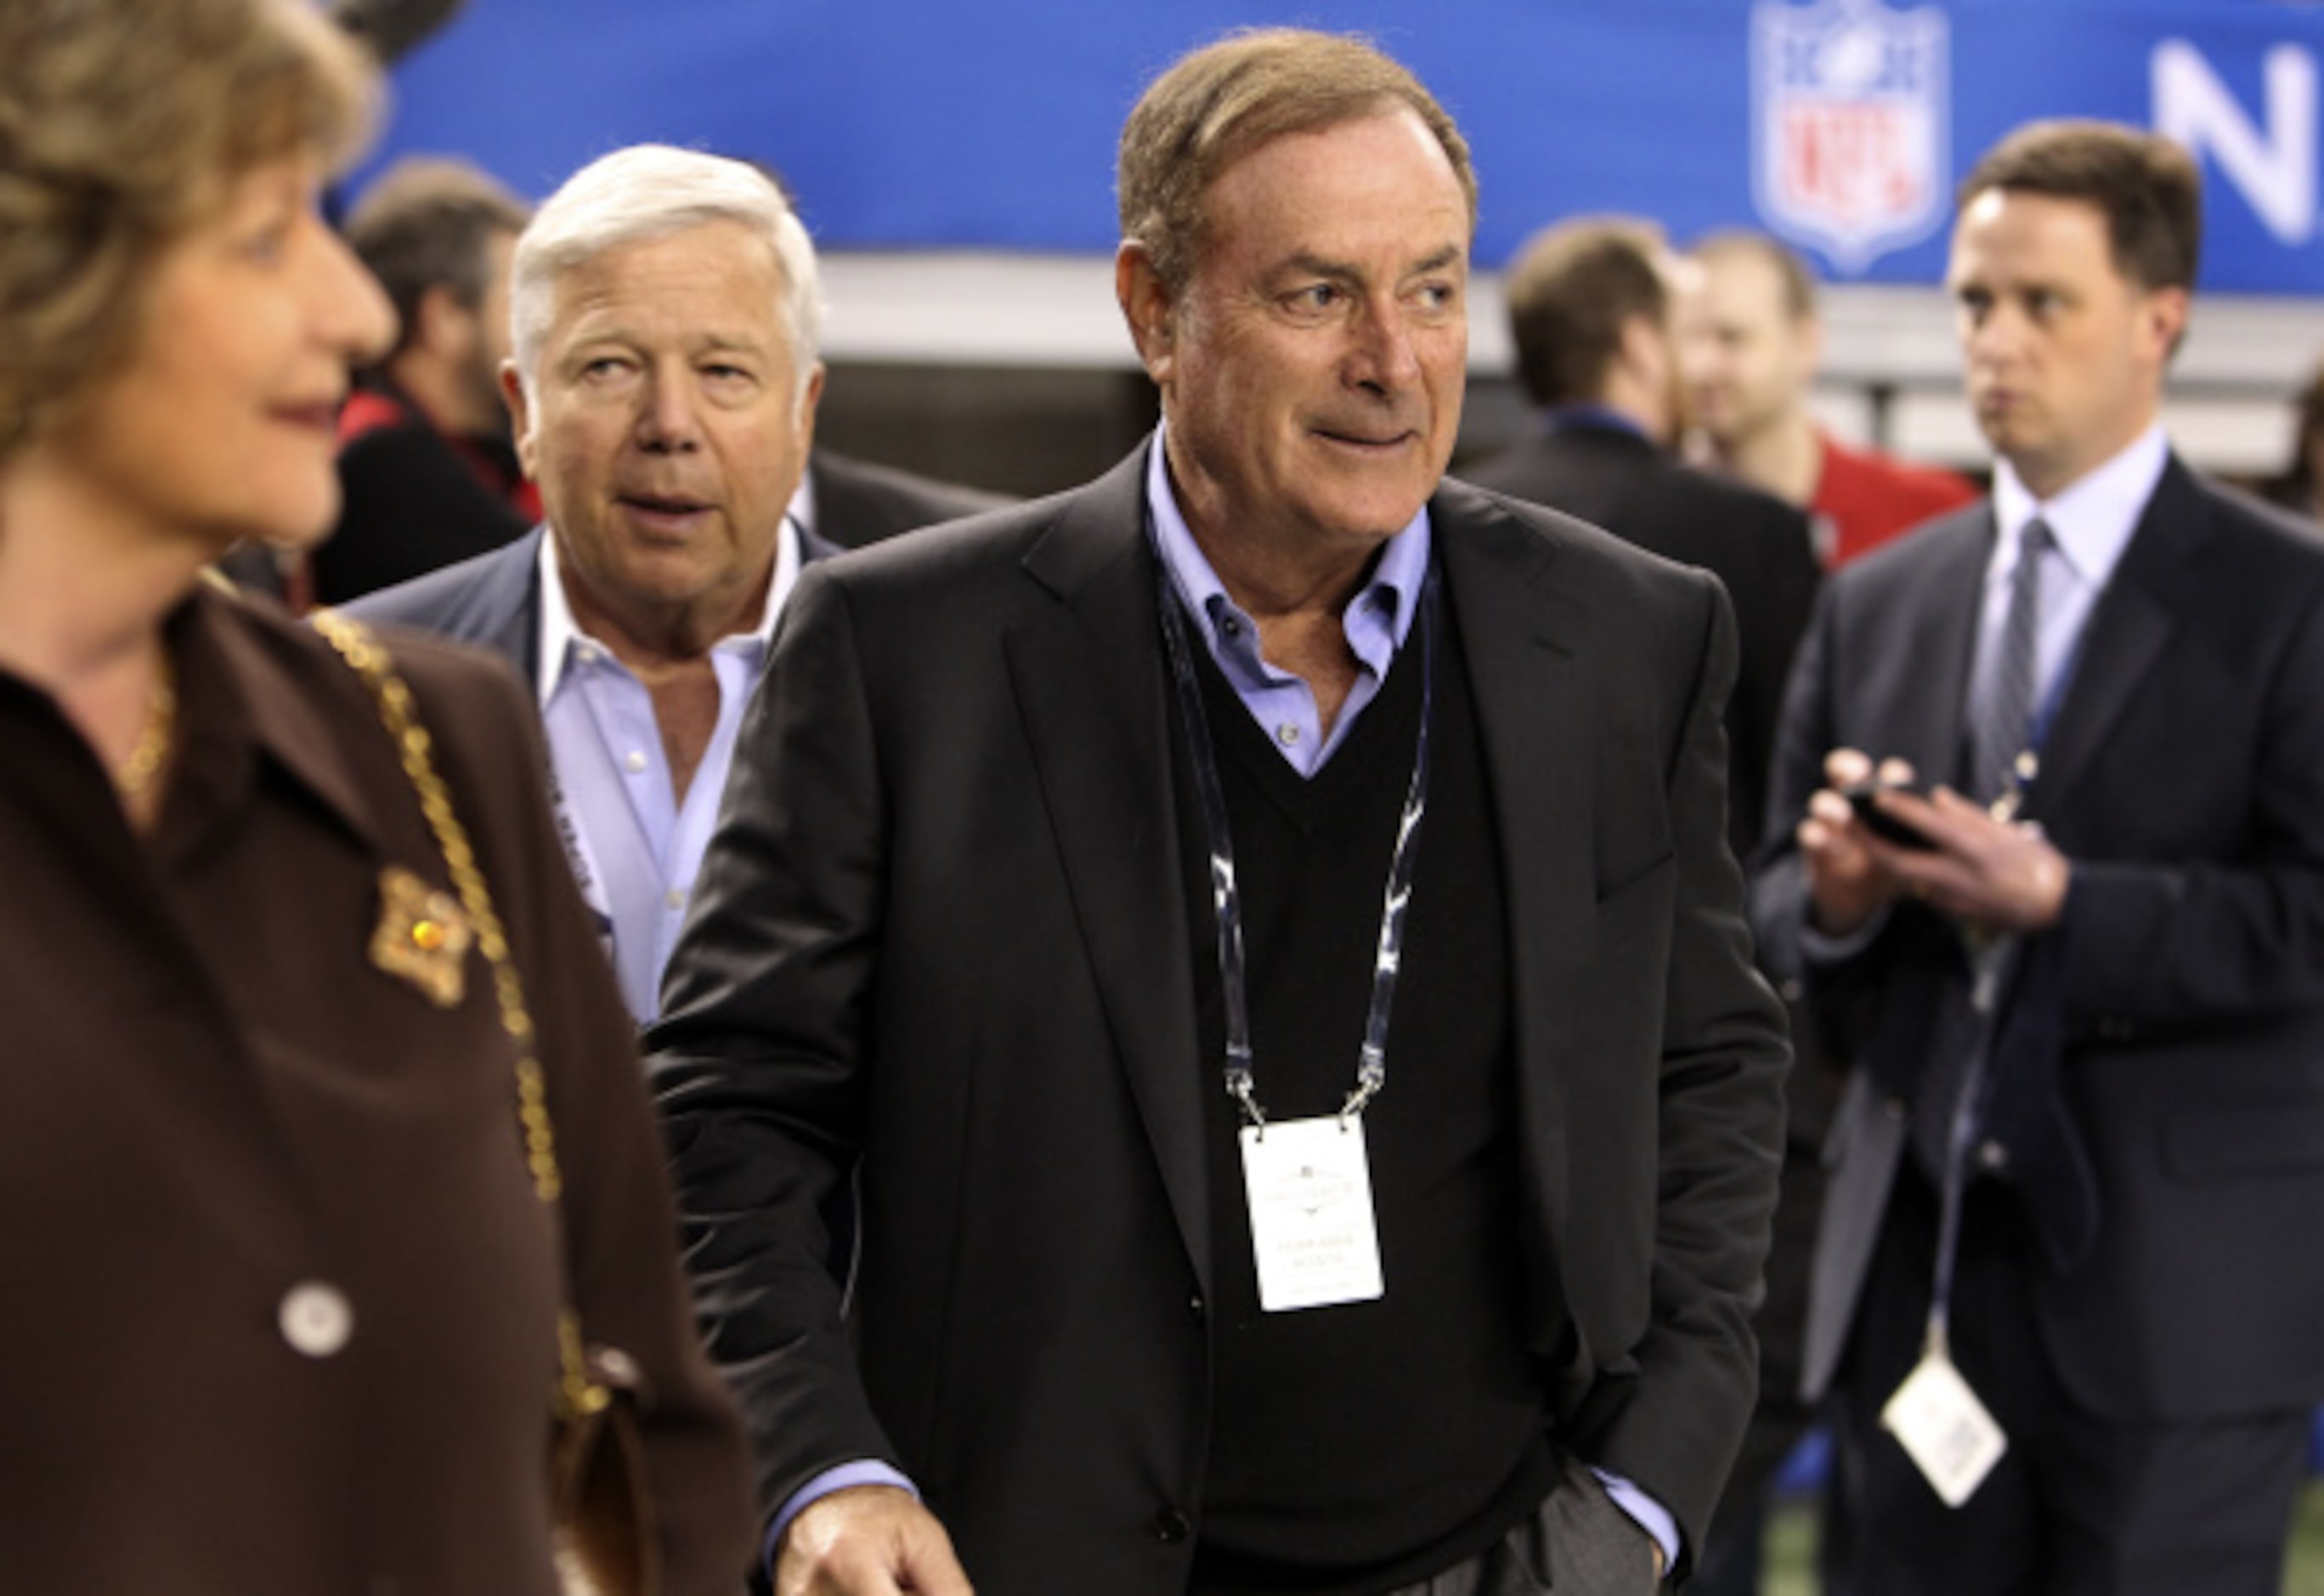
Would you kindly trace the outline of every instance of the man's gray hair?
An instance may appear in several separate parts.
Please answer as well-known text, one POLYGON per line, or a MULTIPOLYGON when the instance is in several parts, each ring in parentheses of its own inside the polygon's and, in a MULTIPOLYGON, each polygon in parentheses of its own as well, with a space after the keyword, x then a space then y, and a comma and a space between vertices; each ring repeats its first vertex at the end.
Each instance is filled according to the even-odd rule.
POLYGON ((738 223, 768 242, 784 280, 781 311, 788 325, 797 383, 802 394, 817 361, 825 305, 812 243, 779 186, 766 173, 742 161, 661 144, 640 144, 610 153, 580 169, 543 204, 519 238, 512 258, 511 307, 513 356, 528 394, 533 392, 540 357, 554 313, 557 284, 567 273, 615 247, 658 239, 717 221, 738 223))

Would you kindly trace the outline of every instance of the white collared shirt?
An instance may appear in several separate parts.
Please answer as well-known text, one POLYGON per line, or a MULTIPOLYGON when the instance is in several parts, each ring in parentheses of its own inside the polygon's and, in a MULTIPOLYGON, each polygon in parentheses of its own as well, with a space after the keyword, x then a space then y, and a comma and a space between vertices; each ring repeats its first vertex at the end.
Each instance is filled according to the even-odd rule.
POLYGON ((1978 632, 1969 703, 1979 702, 1997 669, 2001 634, 2025 525, 2038 517, 2047 524, 2054 540, 2043 558, 2036 647, 2036 724, 2044 724, 2060 701, 2064 681, 2089 618, 2126 549, 2170 458, 2167 437, 2158 420, 2121 451, 2046 502, 2038 501, 2006 459, 1996 464, 1993 494, 1997 534, 1984 576, 1978 632))
POLYGON ((554 534, 541 542, 539 698, 549 750, 558 823, 575 872, 609 950, 624 1001, 641 1025, 658 1014, 659 984, 715 825, 744 708, 763 669, 775 622, 798 575, 801 557, 798 532, 787 523, 777 539, 776 559, 765 605, 754 628, 722 638, 708 650, 721 697, 715 727, 682 804, 678 802, 650 692, 606 645, 580 629, 565 590, 554 534))

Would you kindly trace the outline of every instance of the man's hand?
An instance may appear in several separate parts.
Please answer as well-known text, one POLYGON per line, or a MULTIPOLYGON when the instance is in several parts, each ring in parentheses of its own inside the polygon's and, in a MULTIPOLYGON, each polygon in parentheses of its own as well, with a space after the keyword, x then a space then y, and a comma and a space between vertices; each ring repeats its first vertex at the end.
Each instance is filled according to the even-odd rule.
POLYGON ((2070 880, 2070 863, 2044 836, 2038 824, 2004 821, 1950 789, 1939 787, 1926 798, 1909 793, 1888 794, 1881 800, 1894 816, 1923 834, 1934 846, 1925 851, 1895 848, 1871 838, 1884 868, 1913 895, 1968 925, 1987 932, 2013 934, 2036 933, 2054 924, 2062 910, 2070 880))
MULTIPOLYGON (((1928 848, 1901 847, 1865 827, 1840 789, 1874 775, 1870 760, 1858 750, 1840 749, 1826 756, 1826 788, 1814 794, 1797 834, 1819 930, 1844 937, 1891 903, 1908 894, 1979 930, 2023 934, 2047 928, 2061 912, 2070 878, 2070 863, 2045 839, 2038 824, 2002 821, 1950 789, 1939 788, 1925 798, 1904 789, 1883 792, 1877 801, 1884 811, 1926 839, 1928 848)), ((1900 788, 1914 776, 1910 765, 1892 759, 1878 768, 1879 781, 1900 788)))
MULTIPOLYGON (((1865 780, 1873 774, 1872 761, 1858 750, 1844 748, 1831 751, 1824 762, 1825 787, 1813 794, 1795 834, 1810 891, 1812 919, 1817 929, 1831 936, 1846 937, 1907 890, 1905 885, 1885 868, 1879 851, 1881 844, 1859 824, 1840 789, 1865 780)), ((1903 761, 1890 761, 1880 769, 1883 780, 1909 781, 1912 770, 1903 761)))
POLYGON ((786 1528, 779 1551, 775 1576, 776 1596, 893 1596, 901 1591, 921 1596, 973 1596, 972 1588, 940 1522, 908 1491, 890 1486, 858 1486, 838 1490, 809 1503, 786 1528))

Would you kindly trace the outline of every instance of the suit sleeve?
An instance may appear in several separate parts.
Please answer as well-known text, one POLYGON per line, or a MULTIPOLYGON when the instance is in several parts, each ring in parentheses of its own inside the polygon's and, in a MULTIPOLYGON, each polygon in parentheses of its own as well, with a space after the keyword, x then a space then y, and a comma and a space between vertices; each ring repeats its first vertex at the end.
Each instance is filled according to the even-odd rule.
POLYGON ((1812 795, 1824 785, 1824 757, 1841 742, 1834 696, 1843 663, 1839 642, 1846 583, 1823 584, 1789 675, 1769 780, 1764 832, 1750 864, 1750 920, 1763 967, 1775 981, 1803 983, 1812 1000, 1794 1010, 1797 1020, 1815 1025, 1821 1049, 1840 1061, 1859 1057, 1879 1018, 1879 976, 1893 964, 1898 919, 1917 920, 1913 939, 1919 944, 1951 934, 1924 911, 1904 910, 1838 963, 1810 960, 1803 941, 1812 907, 1805 869, 1798 852, 1795 834, 1812 795))
POLYGON ((738 1394, 754 1454, 761 1513, 770 1517, 815 1475, 841 1463, 869 1459, 902 1466, 873 1415, 842 1327, 842 1296, 825 1215, 850 1179, 863 1140, 871 1001, 885 881, 887 840, 880 770, 844 590, 810 567, 789 599, 768 672, 742 724, 721 820, 696 888, 688 924, 666 976, 662 1019, 649 1034, 650 1073, 672 1154, 687 1257, 712 1352, 738 1394))
POLYGON ((1779 1005, 1755 969, 1742 909, 1740 875, 1725 839, 1726 747, 1720 715, 1738 666, 1734 623, 1724 595, 1707 581, 1699 663, 1665 777, 1676 872, 1658 1087, 1650 1324, 1632 1352, 1636 1370, 1590 1460, 1631 1479, 1671 1508, 1696 1549, 1754 1404, 1757 1364, 1749 1318, 1758 1301, 1775 1195, 1783 1131, 1782 1081, 1791 1060, 1779 1005))

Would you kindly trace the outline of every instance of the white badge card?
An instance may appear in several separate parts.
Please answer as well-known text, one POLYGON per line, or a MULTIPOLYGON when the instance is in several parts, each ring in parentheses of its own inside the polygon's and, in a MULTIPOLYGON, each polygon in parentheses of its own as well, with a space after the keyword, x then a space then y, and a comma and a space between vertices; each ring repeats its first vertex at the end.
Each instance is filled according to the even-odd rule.
POLYGON ((1378 1299, 1384 1291, 1361 1116, 1331 1116, 1242 1128, 1240 1142, 1261 1307, 1269 1313, 1378 1299))
POLYGON ((1971 1497, 2008 1449, 2005 1433, 1943 1352, 1932 1347, 1882 1409, 1882 1426, 1893 1434, 1946 1506, 1957 1508, 1971 1497))

